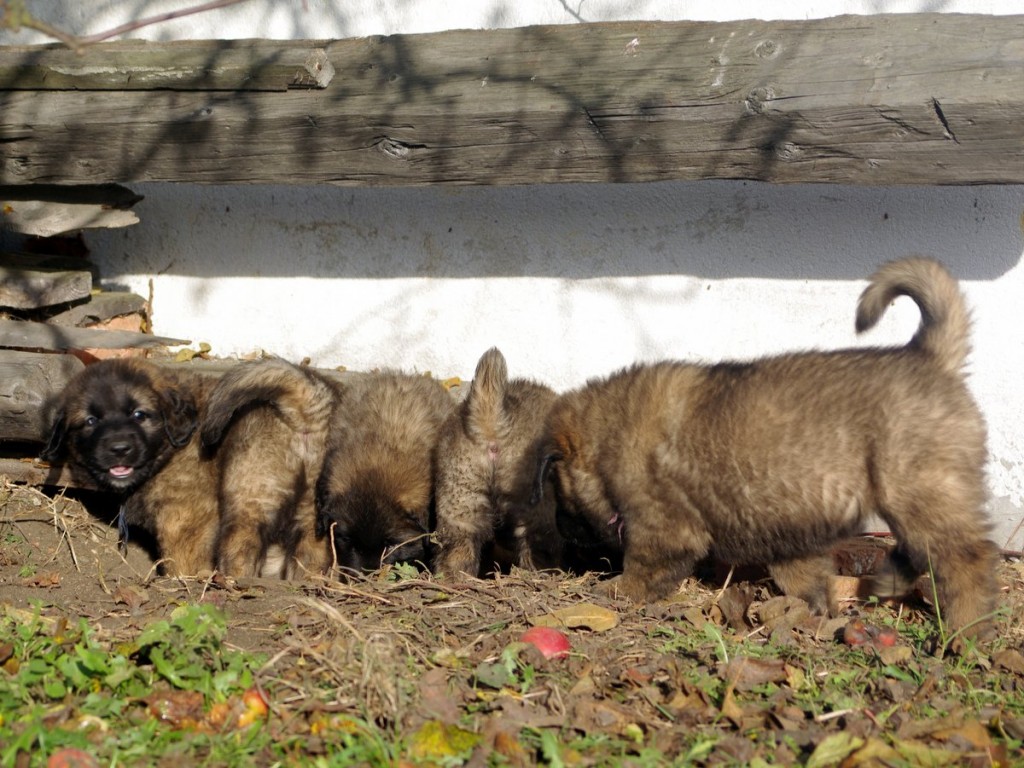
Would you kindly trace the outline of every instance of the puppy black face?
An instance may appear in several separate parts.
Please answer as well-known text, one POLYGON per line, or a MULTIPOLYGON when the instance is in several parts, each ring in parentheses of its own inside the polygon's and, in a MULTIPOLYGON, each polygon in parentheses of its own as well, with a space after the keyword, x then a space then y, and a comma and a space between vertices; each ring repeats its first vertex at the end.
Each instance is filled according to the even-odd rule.
POLYGON ((603 490, 597 491, 595 478, 574 472, 573 458, 566 458, 560 451, 548 450, 540 452, 533 501, 537 504, 544 495, 552 492, 556 499, 555 523, 559 533, 571 546, 588 549, 599 548, 609 551, 623 551, 625 526, 621 515, 609 508, 603 490), (592 506, 586 500, 588 492, 595 498, 592 506))
POLYGON ((50 441, 43 453, 43 458, 56 459, 66 452, 74 469, 83 470, 100 488, 124 494, 131 493, 159 471, 178 447, 188 440, 195 423, 194 407, 183 402, 174 390, 162 392, 142 367, 121 361, 92 365, 70 383, 60 399, 50 441))
POLYGON ((374 571, 386 564, 410 563, 421 566, 429 562, 428 533, 415 523, 415 516, 402 508, 392 500, 372 492, 352 490, 340 496, 318 495, 318 533, 332 535, 338 564, 344 570, 352 572, 374 571))

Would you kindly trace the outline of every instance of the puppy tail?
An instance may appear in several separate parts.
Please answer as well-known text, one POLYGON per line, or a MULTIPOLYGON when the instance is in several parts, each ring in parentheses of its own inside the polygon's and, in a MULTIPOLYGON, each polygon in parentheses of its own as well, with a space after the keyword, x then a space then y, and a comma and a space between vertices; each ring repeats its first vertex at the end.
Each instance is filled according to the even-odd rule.
POLYGON ((311 431, 318 425, 326 424, 335 403, 336 389, 324 378, 313 371, 296 366, 276 357, 256 362, 239 365, 226 373, 217 384, 208 401, 201 431, 202 444, 209 448, 219 444, 237 415, 252 408, 264 406, 273 407, 292 430, 299 431, 311 431))
POLYGON ((498 439, 504 412, 504 403, 508 381, 507 365, 504 357, 498 348, 492 347, 483 354, 477 364, 469 393, 467 398, 466 424, 469 431, 484 440, 491 441, 498 439))
POLYGON ((943 369, 956 374, 963 366, 970 349, 968 339, 970 323, 969 313, 957 282, 940 262, 926 257, 911 257, 886 263, 873 274, 858 303, 856 318, 856 331, 860 333, 873 327, 885 312, 891 302, 900 295, 907 295, 918 305, 921 315, 921 323, 909 346, 920 350, 934 358, 943 369))

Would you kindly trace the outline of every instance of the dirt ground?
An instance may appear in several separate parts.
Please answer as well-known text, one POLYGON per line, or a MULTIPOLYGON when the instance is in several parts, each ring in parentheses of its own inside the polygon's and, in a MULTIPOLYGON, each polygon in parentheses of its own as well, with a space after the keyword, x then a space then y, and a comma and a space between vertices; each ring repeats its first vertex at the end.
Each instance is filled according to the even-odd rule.
MULTIPOLYGON (((184 602, 213 602, 227 613, 230 646, 261 653, 267 660, 258 674, 284 729, 323 713, 349 713, 402 738, 422 730, 425 722, 459 726, 479 738, 468 765, 554 763, 542 735, 553 728, 559 735, 561 764, 642 764, 651 754, 699 764, 749 764, 759 758, 778 763, 806 762, 836 734, 851 734, 860 748, 847 748, 843 765, 1024 764, 1024 566, 1007 557, 1000 570, 1005 590, 998 642, 975 661, 936 659, 934 615, 924 600, 903 607, 850 603, 843 616, 829 620, 809 616, 802 602, 778 596, 768 580, 690 580, 673 600, 639 608, 604 595, 597 578, 517 572, 491 580, 440 581, 424 575, 385 571, 360 582, 203 579, 189 580, 160 578, 142 540, 131 540, 123 557, 110 521, 117 509, 101 497, 81 501, 0 481, 0 610, 33 610, 38 603, 44 614, 86 618, 110 643, 131 637, 184 602), (530 625, 549 615, 559 616, 572 647, 568 659, 545 659, 531 647, 511 646, 530 625), (857 617, 871 629, 894 625, 900 634, 893 648, 844 644, 844 628, 857 617), (871 745, 889 758, 851 760, 871 745)), ((306 727, 309 754, 327 749, 322 737, 306 727)))

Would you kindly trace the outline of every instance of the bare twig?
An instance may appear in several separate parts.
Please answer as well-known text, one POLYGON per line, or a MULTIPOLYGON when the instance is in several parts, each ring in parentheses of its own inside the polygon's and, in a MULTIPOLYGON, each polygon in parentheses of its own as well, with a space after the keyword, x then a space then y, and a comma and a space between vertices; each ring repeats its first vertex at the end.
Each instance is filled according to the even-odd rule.
POLYGON ((35 17, 30 13, 24 0, 0 0, 0 28, 7 28, 16 33, 23 28, 34 30, 59 41, 77 52, 89 45, 149 26, 182 17, 238 4, 248 0, 215 0, 179 10, 164 13, 128 22, 108 30, 90 35, 79 36, 69 33, 35 17))

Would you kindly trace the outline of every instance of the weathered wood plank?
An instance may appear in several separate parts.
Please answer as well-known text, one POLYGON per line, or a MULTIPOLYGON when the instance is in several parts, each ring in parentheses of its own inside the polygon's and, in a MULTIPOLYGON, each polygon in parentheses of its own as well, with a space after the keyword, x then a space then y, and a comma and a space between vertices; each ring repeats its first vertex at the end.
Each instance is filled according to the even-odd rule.
POLYGON ((46 323, 54 325, 84 327, 122 315, 145 312, 147 300, 136 294, 127 292, 105 291, 92 295, 88 302, 76 305, 64 311, 46 318, 46 323))
POLYGON ((190 341, 128 331, 112 330, 101 330, 53 325, 46 323, 10 320, 0 320, 0 347, 20 349, 40 349, 60 351, 71 349, 104 349, 141 348, 189 344, 190 341))
POLYGON ((27 186, 0 186, 0 228, 31 235, 46 237, 92 228, 106 228, 127 226, 138 222, 138 217, 129 209, 144 197, 124 187, 114 184, 67 186, 42 184, 27 186))
POLYGON ((45 439, 47 426, 44 422, 45 406, 49 398, 59 392, 76 373, 84 368, 84 364, 72 355, 19 352, 0 350, 0 439, 41 441, 45 439))
POLYGON ((29 269, 0 266, 0 307, 14 309, 37 309, 81 300, 89 297, 92 285, 92 276, 89 271, 79 270, 72 271, 39 269, 29 269))
MULTIPOLYGON (((886 185, 1024 183, 1024 16, 910 14, 842 17, 807 21, 623 22, 351 39, 322 44, 338 74, 324 90, 276 93, 175 91, 0 92, 0 183, 173 181, 211 183, 327 183, 350 185, 523 184, 545 182, 622 182, 714 178, 886 185)), ((83 63, 104 61, 104 45, 86 50, 83 63)), ((210 67, 216 65, 216 44, 211 44, 210 67)), ((145 70, 145 48, 135 66, 145 70)), ((37 50, 41 62, 53 49, 37 50)))
POLYGON ((150 90, 166 88, 177 90, 283 91, 293 88, 323 88, 331 82, 334 71, 320 41, 287 42, 262 40, 177 41, 157 43, 140 40, 117 41, 85 49, 80 53, 61 45, 29 46, 0 46, 0 90, 150 90))

